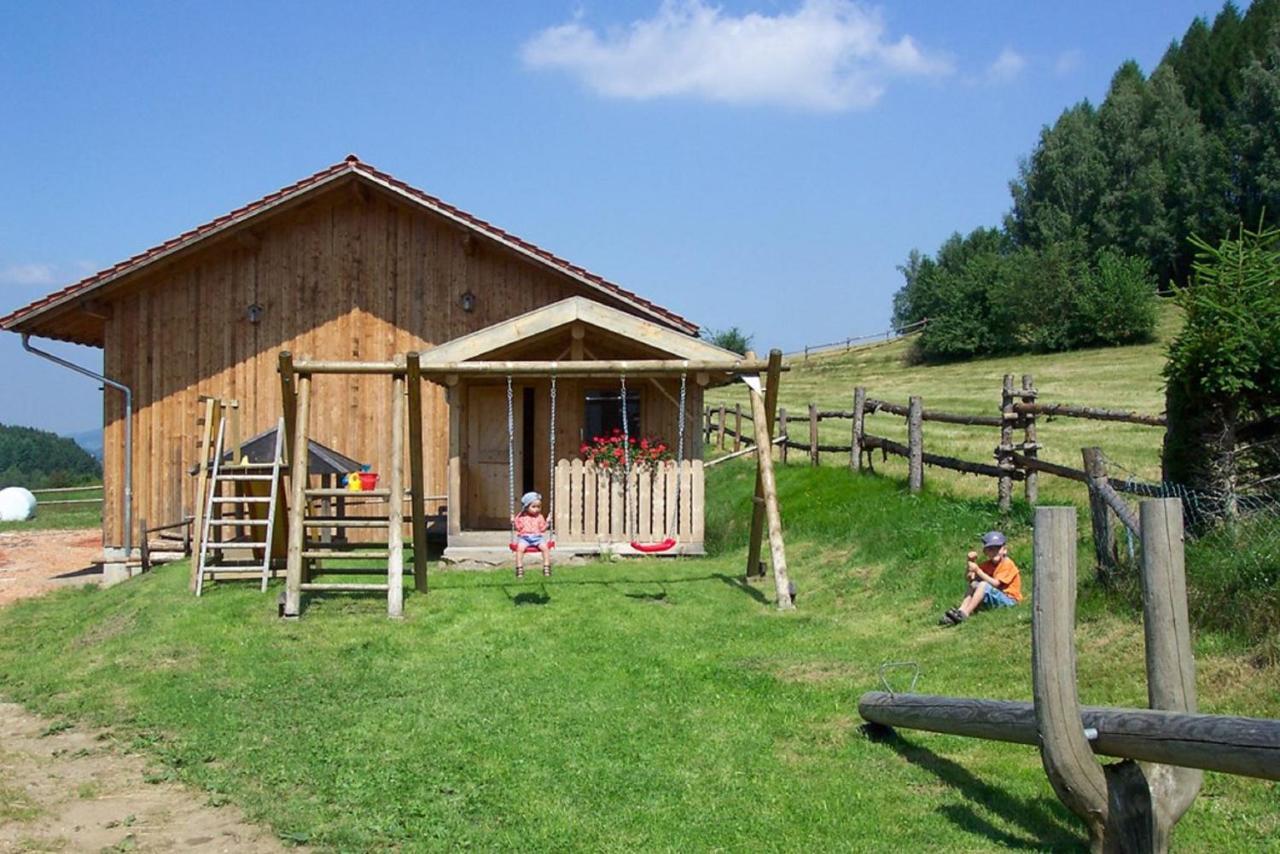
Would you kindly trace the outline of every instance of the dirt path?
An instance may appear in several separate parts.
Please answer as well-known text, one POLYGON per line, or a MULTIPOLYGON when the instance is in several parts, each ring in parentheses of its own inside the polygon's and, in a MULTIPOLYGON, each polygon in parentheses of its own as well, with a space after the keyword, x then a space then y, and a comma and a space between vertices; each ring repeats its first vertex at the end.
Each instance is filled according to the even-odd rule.
POLYGON ((92 563, 102 552, 100 533, 95 529, 73 529, 73 530, 0 531, 0 607, 19 599, 42 594, 58 587, 99 583, 102 577, 101 566, 92 563))
POLYGON ((278 852, 286 849, 269 831, 247 823, 235 806, 213 807, 205 798, 175 783, 145 783, 146 761, 139 755, 122 753, 97 734, 76 728, 64 729, 13 704, 0 703, 0 851, 138 852, 180 850, 198 852, 278 852))

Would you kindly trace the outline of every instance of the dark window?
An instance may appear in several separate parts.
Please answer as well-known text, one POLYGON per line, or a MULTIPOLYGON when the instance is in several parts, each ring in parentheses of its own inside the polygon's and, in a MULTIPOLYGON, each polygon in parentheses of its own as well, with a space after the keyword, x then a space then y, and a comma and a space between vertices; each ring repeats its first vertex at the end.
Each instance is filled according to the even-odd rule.
POLYGON ((538 433, 536 428, 537 420, 535 408, 535 389, 526 386, 523 390, 523 440, 521 450, 522 454, 521 459, 521 494, 535 489, 535 477, 534 472, 535 451, 534 442, 536 436, 545 434, 538 433))
MULTIPOLYGON (((621 394, 619 390, 591 390, 586 393, 584 428, 584 441, 591 442, 595 436, 609 436, 615 429, 622 430, 621 394)), ((631 436, 639 437, 641 420, 640 405, 640 396, 637 392, 629 391, 627 397, 627 409, 628 429, 631 436)))

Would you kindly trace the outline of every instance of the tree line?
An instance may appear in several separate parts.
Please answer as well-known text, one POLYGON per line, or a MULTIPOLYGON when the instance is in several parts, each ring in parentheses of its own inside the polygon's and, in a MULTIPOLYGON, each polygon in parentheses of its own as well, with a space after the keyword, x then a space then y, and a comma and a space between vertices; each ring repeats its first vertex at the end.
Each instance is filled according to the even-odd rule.
POLYGON ((930 361, 1018 351, 1053 351, 1147 340, 1155 329, 1155 292, 1191 282, 1200 240, 1215 245, 1244 226, 1261 232, 1280 223, 1280 0, 1256 0, 1244 14, 1228 2, 1211 23, 1198 17, 1147 77, 1132 60, 1119 67, 1100 106, 1084 100, 1065 110, 1053 125, 1045 127, 1011 183, 1012 207, 1001 225, 952 236, 931 256, 914 250, 900 268, 906 281, 894 298, 894 325, 900 329, 927 317, 930 322, 917 341, 916 355, 930 361))
POLYGON ((101 463, 71 439, 60 437, 53 433, 32 428, 0 424, 0 487, 20 486, 32 489, 71 486, 100 482, 102 477, 101 463))

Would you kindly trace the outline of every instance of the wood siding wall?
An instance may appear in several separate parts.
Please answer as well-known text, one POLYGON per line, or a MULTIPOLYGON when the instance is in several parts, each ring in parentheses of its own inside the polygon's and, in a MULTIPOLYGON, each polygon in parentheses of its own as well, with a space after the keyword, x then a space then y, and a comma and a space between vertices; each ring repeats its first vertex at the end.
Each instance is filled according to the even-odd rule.
MULTIPOLYGON (((435 216, 376 193, 357 194, 348 188, 335 190, 257 227, 253 233, 231 236, 180 263, 149 272, 126 291, 111 297, 105 340, 105 373, 129 385, 134 391, 134 519, 145 518, 152 523, 175 521, 191 511, 194 479, 186 474, 198 456, 197 399, 201 393, 239 399, 245 438, 273 426, 281 411, 277 360, 280 350, 321 359, 383 360, 410 350, 422 350, 554 301, 585 292, 585 288, 435 216), (469 290, 477 297, 473 312, 462 311, 461 295, 469 290), (250 323, 248 306, 262 306, 260 322, 250 323)), ((316 440, 385 472, 389 470, 389 378, 320 376, 315 379, 311 435, 316 440)), ((122 542, 123 412, 119 394, 105 396, 105 545, 122 542)), ((424 384, 426 494, 446 494, 448 412, 440 388, 424 384)))

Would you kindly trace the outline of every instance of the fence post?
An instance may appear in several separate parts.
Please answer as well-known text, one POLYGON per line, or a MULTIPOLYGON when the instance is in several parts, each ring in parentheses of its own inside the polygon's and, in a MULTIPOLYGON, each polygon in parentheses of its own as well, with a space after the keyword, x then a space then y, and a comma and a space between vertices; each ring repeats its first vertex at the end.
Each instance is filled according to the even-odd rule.
POLYGON ((735 403, 735 423, 733 449, 735 452, 740 450, 742 441, 742 409, 740 403, 735 403))
POLYGON ((151 568, 148 527, 147 521, 144 517, 139 520, 140 530, 140 572, 145 573, 149 572, 151 568))
MULTIPOLYGON (((1001 403, 1001 415, 1000 442, 996 452, 997 466, 1007 472, 1014 467, 1010 455, 1012 451, 1014 422, 1018 419, 1013 407, 1013 375, 1005 374, 1003 380, 1001 403)), ((1011 509, 1012 486, 1012 476, 1006 473, 998 479, 998 500, 999 508, 1003 513, 1011 509)))
POLYGON ((909 467, 909 489, 911 493, 917 493, 922 489, 923 473, 922 398, 918 396, 911 396, 909 400, 907 421, 908 433, 909 467))
POLYGON ((809 346, 805 344, 804 351, 804 361, 807 363, 809 355, 809 346))
POLYGON ((1094 447, 1082 448, 1083 467, 1088 477, 1089 505, 1096 560, 1096 570, 1099 580, 1105 582, 1109 580, 1109 574, 1118 565, 1118 554, 1115 539, 1114 525, 1105 500, 1099 487, 1107 482, 1107 472, 1105 458, 1100 448, 1094 447))
MULTIPOLYGON (((1024 441, 1023 454, 1030 459, 1036 459, 1038 455, 1038 447, 1036 417, 1034 413, 1029 412, 1022 415, 1024 426, 1024 441)), ((1024 470, 1024 481, 1025 497, 1028 503, 1034 505, 1038 502, 1038 491, 1037 472, 1029 467, 1024 470)), ((1021 400, 1025 403, 1035 403, 1037 396, 1032 375, 1025 373, 1022 377, 1022 385, 1021 400)))
POLYGON ((704 437, 703 442, 704 446, 710 446, 712 433, 712 410, 710 405, 704 405, 704 437))
POLYGON ((853 417, 850 460, 850 468, 855 471, 861 471, 862 465, 862 440, 864 433, 864 418, 866 391, 864 387, 856 387, 854 391, 853 408, 853 417))
POLYGON ((720 403, 718 413, 718 446, 720 450, 724 450, 725 446, 726 409, 726 404, 720 403))
POLYGON ((1108 814, 1108 787, 1104 771, 1095 759, 1081 725, 1081 711, 1077 687, 1074 630, 1076 598, 1076 513, 1074 507, 1042 507, 1035 509, 1033 546, 1036 581, 1033 590, 1032 648, 1033 699, 1043 767, 1059 799, 1087 824, 1093 851, 1101 852, 1108 814))
POLYGON ((810 462, 812 466, 816 466, 820 465, 820 457, 818 433, 818 417, 816 404, 811 403, 808 405, 809 415, 809 446, 810 462))
MULTIPOLYGON (((1196 682, 1187 608, 1182 504, 1179 498, 1145 499, 1139 507, 1142 553, 1143 606, 1146 661, 1150 709, 1193 714, 1197 710, 1196 682)), ((1157 766, 1161 771, 1147 774, 1153 801, 1161 804, 1162 809, 1154 810, 1156 842, 1167 846, 1173 827, 1195 800, 1203 781, 1203 771, 1171 766, 1157 766)))
POLYGON ((789 431, 787 415, 787 409, 780 407, 778 411, 779 423, 778 435, 782 437, 783 441, 780 445, 780 459, 781 463, 786 464, 788 460, 789 431))

